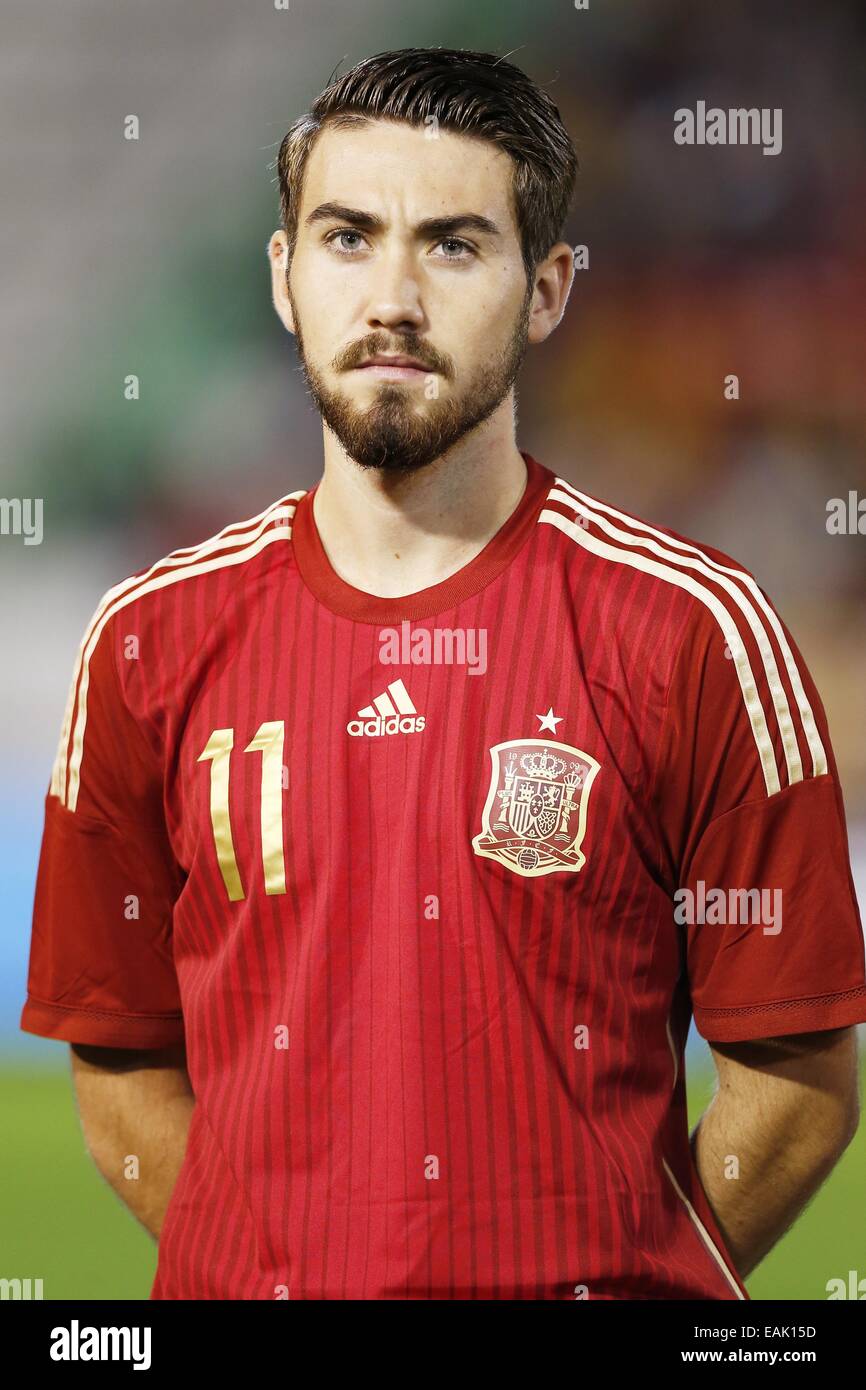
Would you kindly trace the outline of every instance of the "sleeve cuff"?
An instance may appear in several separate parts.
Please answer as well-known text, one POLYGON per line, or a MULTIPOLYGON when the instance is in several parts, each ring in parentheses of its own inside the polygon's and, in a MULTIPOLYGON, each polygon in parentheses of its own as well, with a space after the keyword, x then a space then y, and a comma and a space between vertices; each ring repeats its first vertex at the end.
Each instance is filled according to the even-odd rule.
POLYGON ((728 1042, 757 1040, 770 1037, 840 1028, 866 1022, 866 984, 838 994, 775 1002, 752 1006, 718 1008, 695 1006, 693 1012, 697 1031, 709 1042, 728 1042))
POLYGON ((58 1005, 28 997, 22 1011, 20 1022, 20 1030, 48 1038, 86 1045, 147 1049, 167 1046, 184 1041, 183 1014, 161 1015, 130 1015, 106 1013, 58 1005))

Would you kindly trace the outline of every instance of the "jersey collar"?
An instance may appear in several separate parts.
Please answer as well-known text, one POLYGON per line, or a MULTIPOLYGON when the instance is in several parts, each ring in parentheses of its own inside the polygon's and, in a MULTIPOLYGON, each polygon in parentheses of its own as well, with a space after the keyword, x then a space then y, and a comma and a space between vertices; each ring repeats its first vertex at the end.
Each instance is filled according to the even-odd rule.
POLYGON ((486 545, 467 565, 433 586, 399 597, 383 597, 370 594, 347 583, 333 569, 320 539, 313 512, 313 499, 318 486, 305 493, 298 503, 292 525, 292 543, 295 559, 303 581, 317 599, 333 612, 359 622, 391 625, 402 621, 429 618, 448 611, 487 585, 508 565, 531 534, 546 496, 555 479, 553 473, 521 449, 527 468, 527 480, 523 495, 512 513, 486 545))

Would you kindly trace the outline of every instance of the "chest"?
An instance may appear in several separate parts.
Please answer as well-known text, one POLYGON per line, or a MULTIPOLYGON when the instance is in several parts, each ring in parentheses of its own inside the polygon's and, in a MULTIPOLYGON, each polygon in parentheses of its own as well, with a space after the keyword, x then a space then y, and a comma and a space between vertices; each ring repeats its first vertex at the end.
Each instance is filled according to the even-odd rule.
POLYGON ((292 638, 267 647, 253 630, 220 661, 211 658, 189 677, 171 739, 167 799, 174 839, 186 870, 218 871, 215 891, 230 902, 291 894, 292 888, 380 875, 377 892, 391 892, 407 874, 456 885, 470 878, 494 885, 536 884, 543 896, 604 897, 624 861, 652 855, 643 792, 651 778, 656 728, 651 701, 637 707, 619 661, 599 662, 597 645, 555 623, 517 643, 503 641, 494 626, 407 625, 389 631, 353 625, 352 634, 321 634, 311 647, 292 638))

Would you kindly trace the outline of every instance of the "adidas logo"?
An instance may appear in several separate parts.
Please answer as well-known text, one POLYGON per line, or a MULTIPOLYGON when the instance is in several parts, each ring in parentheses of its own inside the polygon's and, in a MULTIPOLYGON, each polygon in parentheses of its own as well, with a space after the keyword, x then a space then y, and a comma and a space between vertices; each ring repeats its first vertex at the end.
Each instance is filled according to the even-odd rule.
POLYGON ((371 704, 359 710, 357 718, 350 720, 346 727, 349 734, 356 737, 379 737, 393 734, 419 732, 423 730, 426 722, 424 716, 419 716, 402 680, 398 679, 387 686, 386 692, 375 698, 371 704))

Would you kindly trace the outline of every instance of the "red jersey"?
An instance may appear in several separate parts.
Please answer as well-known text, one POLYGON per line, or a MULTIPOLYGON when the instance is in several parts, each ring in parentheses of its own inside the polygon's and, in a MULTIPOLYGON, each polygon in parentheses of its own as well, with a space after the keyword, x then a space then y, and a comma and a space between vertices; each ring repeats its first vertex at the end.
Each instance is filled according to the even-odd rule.
POLYGON ((472 562, 437 585, 397 599, 372 596, 345 583, 331 567, 315 527, 312 492, 296 492, 195 547, 175 552, 106 592, 81 642, 46 804, 23 1028, 52 1038, 115 1047, 152 1048, 185 1040, 195 1103, 184 1161, 166 1214, 152 1299, 396 1298, 747 1299, 703 1192, 689 1146, 683 1062, 690 1017, 707 1040, 736 1041, 866 1022, 863 938, 848 861, 843 803, 821 702, 792 638, 754 578, 733 560, 590 498, 524 453, 529 479, 519 506, 472 562))

